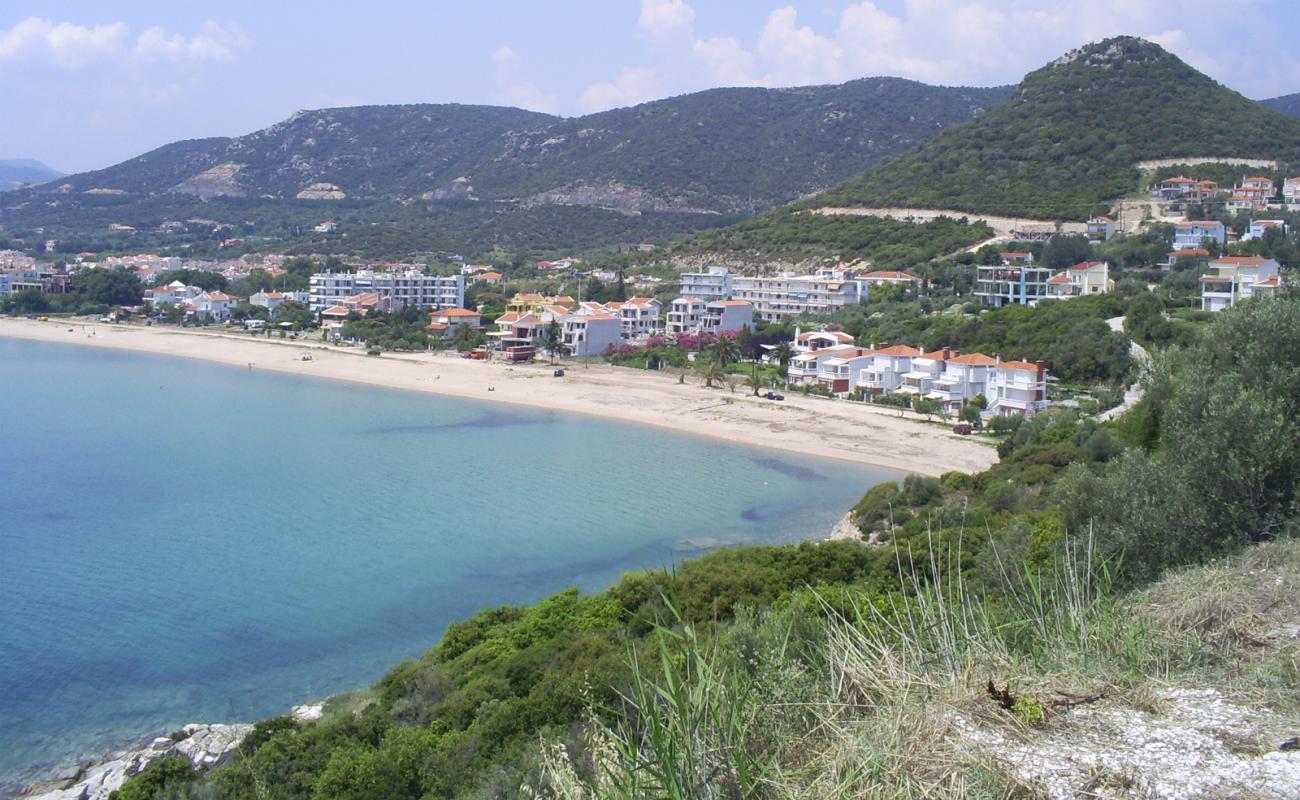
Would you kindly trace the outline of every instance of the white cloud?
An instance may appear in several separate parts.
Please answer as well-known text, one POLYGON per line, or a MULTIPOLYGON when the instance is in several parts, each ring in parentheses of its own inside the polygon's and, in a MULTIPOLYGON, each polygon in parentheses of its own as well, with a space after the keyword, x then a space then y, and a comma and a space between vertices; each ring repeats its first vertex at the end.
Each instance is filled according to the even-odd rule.
POLYGON ((691 31, 696 14, 693 8, 682 0, 642 0, 638 26, 643 33, 653 38, 666 38, 681 34, 686 34, 691 31))
POLYGON ((491 60, 496 70, 497 93, 495 101, 501 104, 546 113, 557 113, 559 105, 557 96, 553 93, 548 93, 531 81, 521 78, 519 73, 522 61, 519 55, 509 46, 501 46, 491 54, 491 60))
POLYGON ((752 84, 755 79, 756 60, 753 54, 746 50, 735 37, 717 37, 706 40, 696 40, 692 46, 693 53, 704 64, 713 85, 731 86, 752 84))
POLYGON ((66 22, 56 23, 48 19, 33 16, 25 19, 6 30, 0 30, 0 61, 30 58, 46 59, 61 67, 72 69, 97 59, 121 54, 130 29, 125 23, 116 22, 89 27, 66 22))
POLYGON ((797 10, 790 5, 772 11, 760 34, 756 51, 769 70, 765 81, 783 84, 814 83, 841 80, 843 51, 835 41, 817 33, 809 26, 797 26, 797 10))
POLYGON ((661 96, 662 92, 658 79, 658 73, 654 68, 643 67, 625 69, 611 82, 601 82, 590 85, 582 92, 577 101, 578 108, 585 113, 638 104, 661 96))
POLYGON ((154 26, 146 29, 139 35, 132 53, 133 57, 145 62, 160 61, 176 62, 181 61, 230 60, 236 51, 246 49, 252 45, 251 38, 236 24, 222 25, 213 21, 206 21, 198 34, 188 38, 179 34, 168 35, 160 26, 154 26))
POLYGON ((124 21, 88 26, 67 22, 54 22, 46 18, 28 17, 7 30, 0 30, 0 61, 36 60, 49 62, 66 69, 74 69, 96 61, 131 59, 144 62, 162 61, 175 62, 186 61, 229 60, 237 50, 247 49, 253 43, 239 26, 234 24, 223 25, 209 20, 193 37, 168 33, 158 25, 147 28, 130 44, 130 28, 124 21))

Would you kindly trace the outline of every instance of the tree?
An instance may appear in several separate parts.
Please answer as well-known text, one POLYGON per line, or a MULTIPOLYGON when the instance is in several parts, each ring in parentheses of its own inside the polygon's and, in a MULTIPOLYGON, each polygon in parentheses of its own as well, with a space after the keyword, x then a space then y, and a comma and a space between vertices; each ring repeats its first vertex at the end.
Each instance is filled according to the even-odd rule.
POLYGON ((720 366, 724 368, 739 359, 739 348, 736 339, 724 332, 718 335, 710 348, 712 355, 718 362, 720 366))
POLYGON ((938 401, 927 397, 918 396, 913 401, 912 406, 914 411, 925 416, 926 421, 930 421, 933 415, 939 411, 940 407, 938 401))
POLYGON ((89 268, 76 273, 72 281, 74 290, 80 294, 85 302, 103 305, 133 305, 140 302, 143 290, 139 280, 135 274, 125 269, 89 268))
POLYGON ((562 331, 558 320, 552 319, 545 329, 543 336, 543 341, 544 345, 550 354, 552 364, 554 364, 562 341, 562 331))
POLYGON ((981 410, 972 403, 968 402, 961 407, 958 414, 958 419, 963 422, 970 423, 978 428, 982 426, 981 410))
POLYGON ((780 342, 771 350, 771 357, 777 361, 782 375, 785 376, 790 360, 795 356, 795 351, 789 342, 780 342))
POLYGON ((1043 249, 1042 260, 1043 265, 1055 269, 1063 269, 1078 263, 1092 259, 1093 255, 1092 244, 1086 236, 1076 235, 1062 236, 1058 235, 1053 237, 1043 249))
POLYGON ((697 362, 696 368, 700 373, 705 382, 706 388, 714 388, 714 384, 723 377, 724 371, 721 365, 715 359, 711 358, 701 357, 697 362))
POLYGON ((5 301, 5 309, 20 313, 40 313, 50 310, 49 299, 38 289, 30 286, 11 294, 5 301))
POLYGON ((746 378, 746 385, 751 388, 755 397, 760 396, 763 383, 758 371, 758 364, 753 364, 750 375, 746 378))

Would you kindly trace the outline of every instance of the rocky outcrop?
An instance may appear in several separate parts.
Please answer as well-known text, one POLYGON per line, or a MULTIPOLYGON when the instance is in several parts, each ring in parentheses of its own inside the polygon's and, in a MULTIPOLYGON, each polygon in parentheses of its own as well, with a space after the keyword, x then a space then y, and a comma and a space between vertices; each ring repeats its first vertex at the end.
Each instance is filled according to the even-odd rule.
POLYGON ((242 197, 247 193, 237 180, 243 165, 236 163, 223 163, 204 170, 188 178, 172 188, 172 192, 191 195, 204 199, 221 196, 242 197))
POLYGON ((600 182, 579 181, 545 191, 527 198, 526 205, 546 204, 597 207, 623 211, 646 212, 678 212, 708 214, 718 214, 715 209, 695 207, 683 199, 670 199, 657 196, 640 187, 632 186, 616 180, 600 182))
POLYGON ((207 769, 223 763, 254 728, 250 724, 218 724, 206 725, 192 724, 184 727, 175 737, 158 737, 141 746, 114 753, 103 759, 68 768, 46 781, 33 785, 20 795, 21 800, 105 800, 129 778, 140 773, 159 760, 169 756, 184 757, 197 768, 207 769))
POLYGON ((347 197, 346 193, 335 184, 324 182, 318 182, 310 185, 296 194, 296 199, 315 200, 341 200, 347 197))

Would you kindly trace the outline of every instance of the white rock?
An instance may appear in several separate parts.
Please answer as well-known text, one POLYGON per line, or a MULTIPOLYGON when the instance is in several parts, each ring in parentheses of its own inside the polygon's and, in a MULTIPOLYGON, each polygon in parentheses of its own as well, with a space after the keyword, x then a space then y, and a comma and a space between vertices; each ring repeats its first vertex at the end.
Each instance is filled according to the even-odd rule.
POLYGON ((315 704, 306 704, 295 706, 291 709, 291 715, 294 720, 301 722, 313 721, 321 718, 323 714, 323 703, 317 703, 315 704))

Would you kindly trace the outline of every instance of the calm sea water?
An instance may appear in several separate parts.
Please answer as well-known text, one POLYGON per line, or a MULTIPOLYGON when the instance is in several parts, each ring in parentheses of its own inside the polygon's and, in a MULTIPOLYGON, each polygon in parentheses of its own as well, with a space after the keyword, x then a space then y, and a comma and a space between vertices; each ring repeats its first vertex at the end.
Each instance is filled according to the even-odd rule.
POLYGON ((529 602, 570 585, 598 591, 628 570, 663 566, 721 544, 785 542, 824 534, 870 484, 899 477, 895 472, 762 451, 596 419, 264 373, 170 358, 0 339, 0 779, 17 780, 53 763, 110 749, 129 738, 193 721, 249 720, 285 711, 291 705, 372 683, 399 660, 416 656, 436 642, 449 622, 491 605, 529 602))

